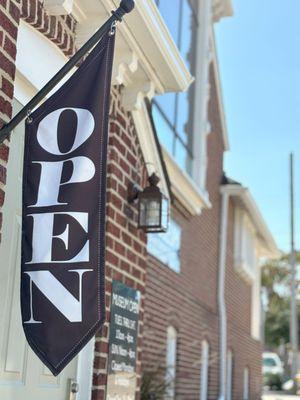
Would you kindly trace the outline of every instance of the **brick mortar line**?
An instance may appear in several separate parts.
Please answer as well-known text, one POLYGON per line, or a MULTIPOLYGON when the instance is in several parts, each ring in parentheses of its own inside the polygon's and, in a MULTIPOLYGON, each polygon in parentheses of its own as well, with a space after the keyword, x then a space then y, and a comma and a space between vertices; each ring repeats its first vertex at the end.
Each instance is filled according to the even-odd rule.
MULTIPOLYGON (((122 140, 117 133, 114 132, 113 135, 120 140, 121 144, 123 144, 123 145, 128 153, 130 153, 130 156, 135 159, 137 159, 138 155, 133 152, 127 145, 126 143, 122 142, 122 140)), ((124 158, 125 156, 125 162, 131 167, 129 168, 134 168, 134 167, 129 161, 127 157, 126 159, 126 154, 124 157, 118 148, 117 149, 118 153, 124 158)), ((123 128, 122 131, 124 133, 130 138, 127 131, 123 128)), ((114 148, 114 146, 110 145, 111 148, 114 148)), ((116 160, 111 160, 111 162, 114 162, 116 160)))
MULTIPOLYGON (((133 224, 133 221, 128 219, 128 218, 120 208, 119 208, 111 201, 106 204, 111 207, 112 207, 114 211, 115 211, 119 214, 123 215, 129 222, 133 224)), ((111 188, 110 187, 107 191, 110 193, 114 194, 116 193, 115 189, 111 188)), ((128 204, 128 200, 124 201, 124 199, 122 199, 122 203, 126 203, 127 206, 128 204)), ((135 212, 136 216, 138 214, 138 210, 136 210, 135 212)), ((114 218, 110 217, 108 217, 112 219, 114 218)))
POLYGON ((0 86, 0 96, 3 97, 4 100, 10 103, 12 102, 13 98, 9 97, 4 91, 3 92, 0 86))
POLYGON ((93 373, 97 375, 101 375, 99 374, 106 375, 107 373, 107 369, 101 369, 93 368, 93 373))
MULTIPOLYGON (((123 226, 118 223, 113 219, 110 216, 108 219, 108 222, 112 223, 114 227, 117 227, 121 232, 122 233, 126 233, 129 237, 134 238, 136 237, 131 233, 123 226)), ((142 245, 142 247, 146 246, 146 244, 139 238, 135 241, 142 245)), ((107 234, 109 237, 114 234, 110 232, 107 233, 107 234)), ((116 236, 111 237, 115 240, 118 239, 116 236)), ((143 255, 146 259, 147 255, 148 254, 144 254, 146 255, 143 255)), ((135 229, 137 229, 136 227, 135 229)))
MULTIPOLYGON (((0 5, 0 11, 8 17, 10 21, 15 27, 16 28, 18 28, 19 25, 15 20, 9 11, 9 9, 7 9, 0 5)), ((17 7, 17 9, 18 7, 21 12, 21 7, 18 3, 17 7)), ((9 1, 7 1, 7 6, 9 6, 9 1)), ((13 39, 14 41, 17 39, 13 39)), ((5 32, 7 32, 6 29, 5 32)))
MULTIPOLYGON (((147 261, 146 259, 148 254, 144 255, 136 251, 134 248, 122 241, 122 239, 118 238, 117 237, 112 235, 111 233, 107 233, 107 237, 111 238, 113 241, 124 246, 127 250, 128 249, 134 253, 138 255, 139 258, 144 258, 146 262, 147 261)), ((133 237, 135 238, 136 237, 132 235, 132 237, 133 237)), ((144 246, 144 242, 143 244, 142 248, 144 246)), ((111 250, 115 251, 114 249, 111 250)), ((119 225, 117 226, 122 226, 120 225, 119 225)), ((140 267, 138 268, 143 268, 141 267, 140 267)))
POLYGON ((11 119, 12 118, 2 112, 1 110, 0 113, 0 119, 1 119, 7 124, 11 119))
POLYGON ((145 284, 145 282, 140 280, 129 273, 126 273, 128 272, 122 270, 118 267, 113 266, 110 262, 107 262, 107 265, 111 266, 109 267, 111 268, 117 272, 121 272, 124 276, 131 279, 137 283, 141 284, 143 287, 145 284))
MULTIPOLYGON (((15 65, 16 61, 15 58, 14 58, 3 48, 2 47, 1 51, 8 59, 9 61, 15 65)), ((10 83, 13 83, 14 82, 11 77, 9 78, 13 81, 10 83)), ((4 39, 4 44, 5 42, 5 37, 4 39)))
MULTIPOLYGON (((110 145, 110 149, 115 149, 116 152, 119 158, 121 158, 123 162, 125 162, 128 166, 130 170, 130 172, 128 173, 123 169, 122 168, 116 160, 112 159, 109 160, 109 163, 116 164, 116 166, 120 168, 125 177, 127 177, 131 182, 132 180, 132 176, 130 173, 133 169, 136 174, 138 168, 134 168, 134 167, 128 160, 121 152, 119 149, 112 145, 110 145)), ((126 145, 126 151, 130 151, 128 147, 126 145)), ((136 158, 136 155, 130 155, 136 158)), ((120 182, 119 178, 118 180, 119 182, 123 184, 125 183, 121 182, 120 182)), ((111 172, 109 175, 114 176, 111 172)))
MULTIPOLYGON (((5 77, 12 85, 14 85, 14 81, 10 75, 5 71, 2 69, 0 69, 1 73, 1 77, 5 77)), ((8 54, 3 48, 1 51, 5 56, 8 55, 8 54)), ((15 63, 15 61, 12 62, 15 63)), ((2 91, 1 92, 2 94, 2 91)))

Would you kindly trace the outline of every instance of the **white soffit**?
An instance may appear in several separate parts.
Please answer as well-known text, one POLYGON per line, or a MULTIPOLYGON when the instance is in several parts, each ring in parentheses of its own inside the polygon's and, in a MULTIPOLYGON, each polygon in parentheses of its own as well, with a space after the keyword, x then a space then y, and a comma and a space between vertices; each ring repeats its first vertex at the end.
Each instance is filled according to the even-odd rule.
POLYGON ((266 257, 277 258, 281 254, 271 233, 258 207, 249 190, 241 185, 230 184, 228 185, 223 185, 221 188, 221 192, 224 192, 233 197, 237 198, 243 207, 247 212, 256 230, 259 242, 260 256, 266 257))
POLYGON ((66 15, 72 12, 73 6, 73 0, 44 0, 44 6, 50 15, 56 15, 60 16, 61 15, 66 15))
MULTIPOLYGON (((186 91, 193 79, 184 62, 153 0, 137 0, 134 9, 131 13, 124 16, 123 22, 118 24, 114 65, 113 84, 122 84, 131 91, 131 99, 127 105, 127 109, 134 109, 135 105, 132 98, 133 93, 150 97, 157 93, 186 91)), ((73 14, 78 21, 77 30, 77 46, 79 47, 88 40, 91 36, 104 22, 109 16, 111 11, 117 8, 120 3, 119 0, 75 0, 73 10, 73 14)))

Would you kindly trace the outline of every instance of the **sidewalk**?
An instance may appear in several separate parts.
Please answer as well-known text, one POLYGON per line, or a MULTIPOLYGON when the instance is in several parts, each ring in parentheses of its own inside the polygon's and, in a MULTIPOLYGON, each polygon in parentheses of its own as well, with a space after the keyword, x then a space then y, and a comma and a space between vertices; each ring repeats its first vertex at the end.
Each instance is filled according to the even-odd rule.
POLYGON ((269 393, 262 396, 262 400, 300 400, 300 395, 296 396, 284 394, 279 393, 281 392, 271 392, 273 393, 269 393))

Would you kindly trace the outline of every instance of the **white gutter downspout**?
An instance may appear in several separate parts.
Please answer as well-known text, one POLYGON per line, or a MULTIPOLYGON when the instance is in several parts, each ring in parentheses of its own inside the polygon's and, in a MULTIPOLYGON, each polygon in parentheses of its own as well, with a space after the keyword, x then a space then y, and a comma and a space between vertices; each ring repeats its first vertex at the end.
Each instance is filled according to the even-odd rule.
POLYGON ((227 321, 225 297, 225 284, 226 266, 227 244, 228 209, 229 195, 226 191, 221 190, 221 224, 220 228, 219 251, 218 278, 218 298, 219 320, 219 352, 220 356, 219 373, 219 400, 226 400, 226 371, 227 349, 227 321))

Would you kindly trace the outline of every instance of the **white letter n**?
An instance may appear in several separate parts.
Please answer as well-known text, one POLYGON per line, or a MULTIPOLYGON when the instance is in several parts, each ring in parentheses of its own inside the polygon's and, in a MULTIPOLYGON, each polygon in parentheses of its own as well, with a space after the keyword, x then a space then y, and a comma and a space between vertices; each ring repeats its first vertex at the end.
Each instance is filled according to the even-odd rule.
POLYGON ((84 273, 92 271, 91 269, 80 269, 76 270, 70 270, 67 272, 74 272, 78 274, 79 280, 79 301, 48 271, 37 271, 23 272, 30 277, 30 319, 23 323, 41 323, 41 321, 34 320, 33 311, 33 307, 32 284, 33 282, 36 286, 51 303, 71 322, 82 322, 82 278, 84 273))

